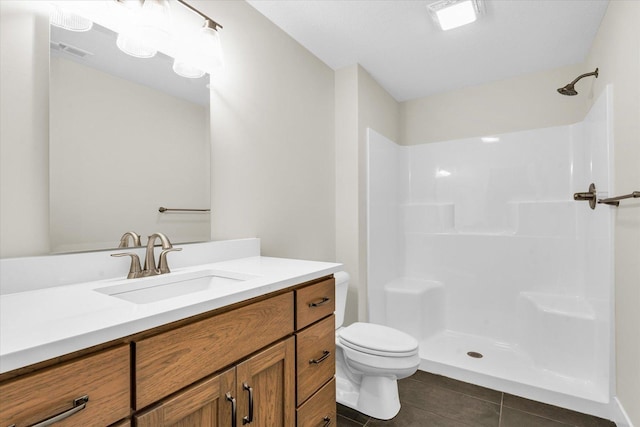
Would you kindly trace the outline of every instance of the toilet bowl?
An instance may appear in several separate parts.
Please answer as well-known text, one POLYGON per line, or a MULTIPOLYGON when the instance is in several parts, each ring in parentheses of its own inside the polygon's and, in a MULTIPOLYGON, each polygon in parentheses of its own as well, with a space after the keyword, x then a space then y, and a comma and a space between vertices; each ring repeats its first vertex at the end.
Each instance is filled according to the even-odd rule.
POLYGON ((349 277, 346 272, 335 273, 336 285, 336 395, 337 402, 372 417, 385 420, 393 418, 400 411, 397 380, 407 377, 416 372, 420 362, 418 350, 418 342, 407 334, 387 326, 358 322, 342 328, 349 277))

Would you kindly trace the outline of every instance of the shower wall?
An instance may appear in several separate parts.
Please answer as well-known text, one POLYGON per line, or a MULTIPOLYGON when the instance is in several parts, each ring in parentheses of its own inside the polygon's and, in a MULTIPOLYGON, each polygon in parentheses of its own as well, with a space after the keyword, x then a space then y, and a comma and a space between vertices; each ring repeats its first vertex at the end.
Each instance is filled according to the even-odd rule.
POLYGON ((449 365, 606 404, 611 394, 612 243, 611 206, 600 205, 592 211, 586 202, 573 201, 573 192, 585 192, 593 181, 601 198, 609 193, 610 140, 607 110, 609 98, 605 93, 583 122, 573 125, 412 146, 400 146, 369 129, 368 140, 368 294, 370 321, 395 327, 414 335, 421 343, 423 366, 449 365), (481 363, 468 360, 467 351, 484 349, 487 353, 481 363))

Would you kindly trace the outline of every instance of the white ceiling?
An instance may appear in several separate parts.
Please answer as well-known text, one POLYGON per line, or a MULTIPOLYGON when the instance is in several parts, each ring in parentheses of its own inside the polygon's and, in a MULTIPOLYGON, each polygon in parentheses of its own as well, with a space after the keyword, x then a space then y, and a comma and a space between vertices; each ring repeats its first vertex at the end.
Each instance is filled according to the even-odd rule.
POLYGON ((362 65, 398 102, 525 74, 583 62, 590 48, 608 4, 608 0, 485 0, 484 5, 485 12, 475 23, 445 32, 438 29, 427 13, 426 6, 435 0, 246 0, 255 8, 300 43, 334 70, 357 63, 362 65))

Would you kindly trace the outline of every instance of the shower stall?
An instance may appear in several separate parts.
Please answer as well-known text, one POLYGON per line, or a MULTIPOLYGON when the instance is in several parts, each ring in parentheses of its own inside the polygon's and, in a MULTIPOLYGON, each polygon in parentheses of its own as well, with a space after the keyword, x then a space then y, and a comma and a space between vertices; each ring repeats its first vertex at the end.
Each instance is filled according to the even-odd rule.
POLYGON ((413 335, 420 343, 421 369, 544 402, 604 417, 609 415, 609 404, 613 390, 613 259, 612 206, 599 205, 592 210, 587 202, 575 201, 572 194, 586 191, 593 182, 599 198, 608 196, 610 189, 611 141, 610 88, 597 101, 583 122, 571 125, 402 147, 372 130, 368 130, 368 238, 367 285, 369 321, 394 327, 413 335))

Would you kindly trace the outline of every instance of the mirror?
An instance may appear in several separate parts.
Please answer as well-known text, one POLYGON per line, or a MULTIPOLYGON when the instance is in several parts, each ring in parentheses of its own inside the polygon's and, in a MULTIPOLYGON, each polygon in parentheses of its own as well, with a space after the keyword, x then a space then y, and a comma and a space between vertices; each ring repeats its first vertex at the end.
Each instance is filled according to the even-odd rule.
POLYGON ((89 32, 73 32, 50 26, 50 212, 51 246, 54 253, 116 248, 123 233, 133 231, 144 237, 158 231, 166 234, 175 243, 210 240, 210 212, 159 212, 160 207, 179 209, 210 209, 209 76, 191 80, 177 75, 172 70, 173 59, 159 52, 152 58, 143 59, 130 56, 120 51, 116 45, 116 33, 95 23, 89 32))

